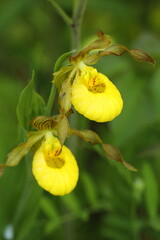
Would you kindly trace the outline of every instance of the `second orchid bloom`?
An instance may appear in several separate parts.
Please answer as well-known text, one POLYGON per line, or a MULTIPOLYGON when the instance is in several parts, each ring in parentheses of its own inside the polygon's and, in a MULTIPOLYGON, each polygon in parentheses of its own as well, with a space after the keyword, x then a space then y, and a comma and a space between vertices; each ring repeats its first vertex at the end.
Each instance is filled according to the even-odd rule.
POLYGON ((78 70, 74 81, 72 87, 72 92, 71 101, 73 105, 76 110, 87 118, 94 121, 99 122, 104 122, 111 121, 121 113, 123 106, 123 101, 121 97, 120 93, 114 84, 103 74, 98 72, 95 68, 84 65, 86 64, 81 63, 78 70))

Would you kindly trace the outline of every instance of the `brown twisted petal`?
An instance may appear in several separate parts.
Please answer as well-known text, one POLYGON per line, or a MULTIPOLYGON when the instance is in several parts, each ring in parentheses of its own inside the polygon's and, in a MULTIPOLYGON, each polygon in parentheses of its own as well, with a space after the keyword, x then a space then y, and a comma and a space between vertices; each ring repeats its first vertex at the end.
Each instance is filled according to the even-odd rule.
POLYGON ((56 120, 51 117, 43 116, 38 116, 34 118, 33 118, 30 123, 35 129, 40 130, 49 130, 53 129, 56 126, 57 122, 56 120))
POLYGON ((85 59, 88 54, 93 50, 98 49, 104 49, 108 47, 109 45, 110 47, 111 41, 110 36, 105 34, 101 31, 100 30, 97 34, 98 38, 94 41, 90 43, 87 47, 84 48, 76 54, 77 55, 71 56, 69 57, 69 61, 73 64, 80 62, 85 59))

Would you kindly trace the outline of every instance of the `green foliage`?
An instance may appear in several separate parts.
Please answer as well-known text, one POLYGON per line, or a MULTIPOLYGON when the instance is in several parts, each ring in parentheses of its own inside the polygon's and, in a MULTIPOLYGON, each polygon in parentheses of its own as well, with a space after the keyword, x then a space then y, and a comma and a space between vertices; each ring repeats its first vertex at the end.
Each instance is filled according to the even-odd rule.
POLYGON ((155 218, 158 214, 159 198, 159 194, 157 181, 153 171, 150 165, 146 163, 143 166, 142 170, 142 174, 144 179, 145 189, 145 199, 146 207, 148 214, 151 219, 151 220, 155 218))
POLYGON ((0 140, 0 163, 5 162, 7 152, 15 145, 18 143, 18 139, 17 134, 18 133, 17 129, 16 108, 18 97, 22 89, 22 84, 20 84, 17 80, 5 75, 0 75, 0 131, 1 135, 0 140))
POLYGON ((48 219, 48 221, 46 223, 44 230, 47 235, 54 231, 55 231, 56 228, 60 225, 61 221, 58 210, 55 205, 53 201, 49 198, 45 196, 44 195, 41 199, 40 204, 40 208, 44 214, 48 219))
POLYGON ((68 63, 68 57, 72 55, 74 51, 70 51, 70 52, 65 53, 60 56, 57 60, 54 66, 54 72, 60 71, 58 70, 64 65, 66 64, 64 63, 68 63))
POLYGON ((43 114, 45 106, 45 103, 43 99, 40 95, 35 92, 34 87, 34 72, 33 70, 32 77, 32 78, 28 85, 25 87, 20 96, 20 98, 17 107, 17 115, 19 122, 21 125, 25 130, 29 130, 30 128, 29 124, 33 117, 43 114))
POLYGON ((69 76, 69 75, 71 72, 73 68, 73 66, 66 66, 62 67, 58 72, 55 72, 54 76, 54 80, 53 82, 58 89, 60 89, 60 88, 63 83, 69 76))
POLYGON ((28 179, 26 180, 26 184, 21 196, 21 197, 19 200, 17 208, 15 209, 15 213, 13 221, 14 231, 15 238, 18 240, 24 239, 28 239, 26 237, 28 233, 32 230, 33 225, 36 219, 37 214, 39 210, 39 204, 42 193, 42 189, 39 188, 35 182, 35 180, 31 177, 28 176, 28 179))
POLYGON ((99 203, 97 190, 95 185, 94 181, 89 174, 86 173, 88 172, 83 172, 81 177, 84 188, 86 198, 90 206, 92 206, 93 209, 97 209, 98 206, 99 208, 99 203))

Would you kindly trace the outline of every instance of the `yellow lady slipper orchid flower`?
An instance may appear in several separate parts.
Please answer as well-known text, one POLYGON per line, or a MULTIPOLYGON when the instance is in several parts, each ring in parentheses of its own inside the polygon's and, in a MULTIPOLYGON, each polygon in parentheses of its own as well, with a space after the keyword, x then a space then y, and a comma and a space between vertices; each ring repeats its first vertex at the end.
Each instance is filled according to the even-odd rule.
POLYGON ((78 71, 72 86, 72 98, 71 100, 73 105, 76 110, 87 118, 98 122, 102 122, 111 121, 121 113, 123 106, 123 101, 121 97, 120 93, 116 87, 104 74, 100 73, 93 67, 87 66, 83 63, 80 63, 78 71))
POLYGON ((48 132, 44 141, 36 152, 33 159, 32 168, 33 175, 34 175, 39 185, 44 189, 54 195, 64 195, 70 193, 75 187, 76 186, 79 174, 78 166, 74 157, 70 150, 65 146, 61 146, 59 140, 55 137, 53 136, 51 132, 48 132))

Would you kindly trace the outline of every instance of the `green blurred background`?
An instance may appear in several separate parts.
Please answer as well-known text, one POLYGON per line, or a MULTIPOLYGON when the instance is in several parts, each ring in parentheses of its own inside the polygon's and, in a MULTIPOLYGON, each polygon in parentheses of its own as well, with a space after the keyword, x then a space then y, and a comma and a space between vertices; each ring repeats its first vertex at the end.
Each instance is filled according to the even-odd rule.
MULTIPOLYGON (((0 180, 0 240, 53 240, 80 240, 160 240, 160 189, 159 185, 160 179, 160 66, 160 0, 98 0, 89 0, 82 25, 82 45, 87 44, 96 37, 96 32, 100 30, 111 36, 114 42, 122 44, 129 48, 140 48, 145 50, 153 56, 158 64, 154 67, 146 63, 135 62, 128 54, 121 57, 109 56, 102 59, 96 66, 99 71, 107 75, 118 87, 124 99, 124 108, 122 114, 110 123, 101 124, 89 121, 78 114, 76 126, 81 129, 89 128, 99 133, 104 142, 112 144, 119 148, 125 160, 133 165, 138 169, 137 173, 130 172, 118 163, 106 159, 99 147, 87 144, 78 139, 78 146, 72 146, 80 169, 80 178, 76 189, 69 195, 62 197, 55 197, 46 192, 42 191, 33 178, 30 168, 32 158, 31 154, 20 163, 16 168, 6 169, 4 176, 0 180)), ((8 152, 18 143, 23 140, 22 131, 18 125, 16 113, 16 106, 22 89, 26 86, 31 75, 32 69, 35 69, 36 77, 36 89, 47 101, 50 90, 54 63, 61 54, 70 51, 71 47, 70 31, 49 2, 44 0, 8 0, 0 2, 0 115, 0 162, 4 163, 8 152)), ((72 12, 72 1, 56 0, 70 16, 72 12)))

